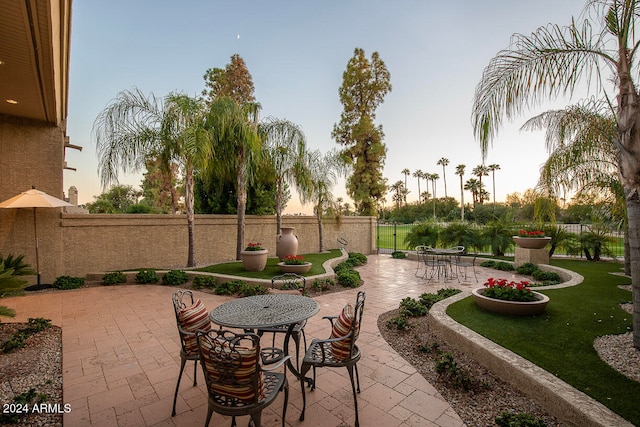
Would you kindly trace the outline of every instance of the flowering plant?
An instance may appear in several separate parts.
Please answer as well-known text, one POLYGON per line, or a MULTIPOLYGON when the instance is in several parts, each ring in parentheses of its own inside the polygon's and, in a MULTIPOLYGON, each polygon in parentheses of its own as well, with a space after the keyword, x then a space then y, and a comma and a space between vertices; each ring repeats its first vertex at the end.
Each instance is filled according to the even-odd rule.
POLYGON ((482 295, 494 299, 510 301, 527 302, 534 301, 537 299, 535 295, 528 286, 530 282, 524 281, 517 283, 513 281, 508 282, 507 279, 499 279, 489 278, 487 282, 483 285, 486 287, 482 295))
POLYGON ((302 265, 306 263, 306 262, 301 255, 288 255, 283 259, 283 263, 286 265, 302 265))
POLYGON ((522 229, 518 231, 518 235, 519 237, 530 238, 540 238, 545 237, 545 232, 539 230, 529 231, 522 229))
POLYGON ((256 243, 250 242, 246 248, 245 247, 245 251, 260 251, 264 249, 261 245, 261 243, 256 243))

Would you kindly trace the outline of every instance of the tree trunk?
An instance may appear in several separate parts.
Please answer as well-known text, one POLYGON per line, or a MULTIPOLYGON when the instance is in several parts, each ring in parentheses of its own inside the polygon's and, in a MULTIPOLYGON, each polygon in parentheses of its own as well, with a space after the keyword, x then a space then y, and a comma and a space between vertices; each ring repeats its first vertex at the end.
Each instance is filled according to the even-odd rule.
POLYGON ((627 209, 629 233, 629 245, 630 265, 632 282, 633 304, 633 344, 636 349, 640 349, 640 201, 637 190, 627 198, 627 209))
POLYGON ((283 186, 282 179, 278 177, 277 181, 276 206, 275 205, 276 215, 276 237, 280 232, 282 224, 282 200, 283 186))
POLYGON ((624 274, 630 277, 631 273, 630 254, 629 237, 628 224, 624 231, 624 274))
POLYGON ((319 209, 316 209, 316 216, 318 224, 319 240, 319 251, 321 254, 324 250, 323 237, 323 229, 322 218, 321 209, 317 208, 319 209))
POLYGON ((236 259, 239 260, 241 259, 240 253, 244 246, 245 217, 247 197, 247 188, 246 190, 247 181, 246 174, 247 176, 246 166, 244 151, 240 156, 238 165, 237 186, 237 238, 236 259))
POLYGON ((186 167, 185 186, 185 204, 188 227, 188 256, 187 267, 193 267, 196 265, 195 256, 194 227, 194 192, 193 169, 191 165, 187 163, 186 167))

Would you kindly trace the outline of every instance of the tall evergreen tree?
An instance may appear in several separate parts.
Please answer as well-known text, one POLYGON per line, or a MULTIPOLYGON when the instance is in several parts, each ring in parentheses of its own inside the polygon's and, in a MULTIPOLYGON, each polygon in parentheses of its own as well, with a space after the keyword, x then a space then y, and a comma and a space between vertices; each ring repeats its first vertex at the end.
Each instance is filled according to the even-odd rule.
POLYGON ((370 60, 366 58, 364 50, 357 47, 343 74, 343 82, 339 90, 340 101, 343 105, 340 122, 333 126, 332 136, 337 143, 345 147, 341 153, 344 160, 352 166, 352 173, 347 180, 347 190, 361 215, 375 215, 377 202, 383 197, 386 189, 382 173, 387 149, 383 143, 384 136, 381 125, 376 126, 374 122, 376 109, 383 101, 385 95, 391 90, 390 75, 384 63, 377 52, 373 52, 370 60))

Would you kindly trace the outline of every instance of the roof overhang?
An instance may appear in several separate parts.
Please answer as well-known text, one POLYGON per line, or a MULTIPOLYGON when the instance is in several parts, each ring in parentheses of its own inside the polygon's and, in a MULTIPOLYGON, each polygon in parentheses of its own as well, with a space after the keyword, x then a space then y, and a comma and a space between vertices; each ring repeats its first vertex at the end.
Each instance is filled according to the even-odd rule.
POLYGON ((0 114, 43 121, 58 126, 65 126, 68 109, 69 62, 70 50, 71 12, 72 0, 0 0, 0 114))

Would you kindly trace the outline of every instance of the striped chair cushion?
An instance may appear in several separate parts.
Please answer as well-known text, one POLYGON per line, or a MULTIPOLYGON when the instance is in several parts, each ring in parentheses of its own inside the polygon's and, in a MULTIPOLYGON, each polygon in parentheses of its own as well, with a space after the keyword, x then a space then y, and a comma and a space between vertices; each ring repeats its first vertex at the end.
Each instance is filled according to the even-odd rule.
MULTIPOLYGON (((256 390, 253 385, 252 378, 256 372, 258 353, 256 348, 249 348, 241 346, 235 346, 233 352, 226 343, 212 350, 209 341, 202 340, 202 356, 204 360, 204 366, 212 381, 210 385, 212 394, 225 396, 249 403, 256 399, 256 390)), ((258 391, 257 401, 261 400, 265 397, 262 371, 258 371, 258 391)))
POLYGON ((197 344, 195 334, 194 334, 196 330, 201 330, 208 331, 211 327, 207 310, 201 300, 197 299, 193 305, 179 311, 178 316, 180 323, 182 329, 191 334, 181 334, 185 344, 185 349, 188 354, 197 354, 197 344))
MULTIPOLYGON (((338 317, 334 322, 330 338, 337 338, 346 336, 350 331, 354 317, 354 309, 351 304, 347 304, 343 309, 338 317)), ((339 341, 332 342, 332 353, 334 358, 338 360, 342 360, 350 357, 351 338, 339 341)))

